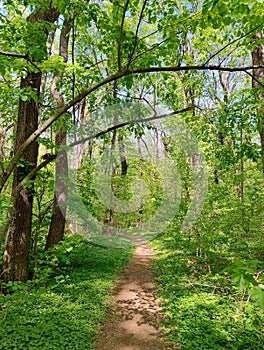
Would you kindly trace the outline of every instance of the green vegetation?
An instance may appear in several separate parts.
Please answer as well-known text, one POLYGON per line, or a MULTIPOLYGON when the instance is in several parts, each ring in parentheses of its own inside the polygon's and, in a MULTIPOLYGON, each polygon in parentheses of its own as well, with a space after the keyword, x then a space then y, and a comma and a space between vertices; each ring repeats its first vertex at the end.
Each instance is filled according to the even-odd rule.
POLYGON ((153 263, 153 269, 159 285, 159 296, 162 302, 165 317, 163 326, 165 334, 168 339, 179 343, 182 350, 193 349, 228 349, 237 350, 248 349, 252 350, 261 349, 263 344, 264 300, 263 283, 264 285, 263 239, 259 236, 247 241, 241 236, 232 237, 227 233, 212 237, 212 233, 204 230, 203 237, 181 234, 172 227, 151 244, 157 249, 157 256, 153 263), (207 245, 213 238, 215 246, 207 245))
POLYGON ((40 262, 36 278, 33 282, 29 281, 26 285, 18 282, 8 282, 7 287, 11 294, 4 296, 0 296, 0 349, 4 350, 11 349, 45 350, 66 349, 88 349, 93 350, 97 331, 106 319, 107 313, 111 304, 110 289, 121 270, 127 263, 132 253, 132 249, 125 249, 105 248, 89 244, 77 236, 68 235, 62 244, 56 246, 52 258, 47 254, 40 262))

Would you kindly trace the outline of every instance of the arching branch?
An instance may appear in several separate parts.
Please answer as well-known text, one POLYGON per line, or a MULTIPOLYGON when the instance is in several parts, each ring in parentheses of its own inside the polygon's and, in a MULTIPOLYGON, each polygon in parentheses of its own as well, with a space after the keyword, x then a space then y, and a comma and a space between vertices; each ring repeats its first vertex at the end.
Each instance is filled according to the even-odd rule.
MULTIPOLYGON (((238 72, 243 72, 245 73, 254 69, 264 69, 264 66, 255 66, 233 67, 226 67, 218 65, 207 66, 201 65, 196 65, 190 66, 185 66, 159 67, 146 67, 124 70, 109 76, 101 81, 96 83, 85 89, 78 95, 73 99, 57 110, 57 112, 48 119, 35 131, 31 135, 21 146, 14 155, 5 171, 4 171, 0 180, 0 192, 1 192, 6 182, 26 148, 35 140, 50 126, 62 115, 65 113, 76 104, 83 100, 87 96, 101 87, 109 83, 120 79, 123 77, 135 74, 163 72, 193 71, 215 71, 238 72)), ((264 86, 263 82, 260 86, 264 86)))
POLYGON ((0 50, 0 55, 6 56, 8 57, 12 57, 19 58, 28 59, 28 55, 27 54, 23 54, 11 52, 8 52, 0 50))

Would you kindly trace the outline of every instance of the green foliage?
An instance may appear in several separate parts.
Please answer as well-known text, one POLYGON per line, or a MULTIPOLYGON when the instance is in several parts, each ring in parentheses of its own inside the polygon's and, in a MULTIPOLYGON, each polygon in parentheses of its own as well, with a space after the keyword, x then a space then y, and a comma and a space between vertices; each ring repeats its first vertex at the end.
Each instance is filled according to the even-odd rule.
MULTIPOLYGON (((232 246, 224 248, 220 252, 209 246, 201 251, 197 248, 199 243, 196 236, 187 237, 178 235, 175 224, 165 234, 153 243, 154 247, 159 251, 153 265, 154 272, 160 285, 159 294, 165 315, 164 324, 165 334, 168 339, 177 342, 181 349, 221 349, 226 348, 236 350, 249 349, 254 350, 262 347, 263 339, 263 312, 260 308, 263 301, 263 290, 258 286, 254 286, 256 282, 254 272, 259 271, 254 268, 256 261, 245 263, 240 258, 241 247, 239 247, 239 238, 235 239, 232 246), (228 276, 224 276, 221 272, 229 262, 230 256, 237 256, 235 265, 229 265, 234 273, 234 281, 228 276), (241 283, 241 274, 243 279, 242 287, 248 286, 247 293, 241 293, 237 287, 237 282, 241 283), (254 300, 250 300, 248 292, 254 300)), ((256 254, 262 252, 257 241, 254 245, 256 254)), ((204 231, 199 241, 206 241, 206 235, 204 231)), ((244 255, 248 254, 249 250, 244 248, 244 255)), ((263 262, 259 267, 263 269, 263 262)))
POLYGON ((233 24, 234 20, 241 23, 241 22, 249 26, 253 26, 259 23, 263 17, 263 1, 261 0, 254 1, 248 0, 242 1, 235 3, 229 0, 225 0, 209 1, 204 1, 202 12, 205 17, 207 16, 209 23, 213 23, 214 28, 218 28, 225 25, 229 25, 233 24), (239 19, 238 15, 239 13, 239 19))
POLYGON ((110 289, 121 270, 127 263, 132 251, 128 249, 108 249, 92 245, 77 236, 67 236, 64 242, 57 246, 52 255, 48 254, 39 261, 36 279, 25 285, 16 282, 7 284, 12 294, 4 296, 0 295, 1 304, 0 309, 0 349, 6 350, 17 349, 71 349, 86 349, 95 350, 94 343, 96 333, 101 324, 105 321, 111 301, 110 296, 110 289))
POLYGON ((52 73, 57 76, 63 73, 64 70, 66 65, 64 62, 64 60, 61 56, 57 55, 53 55, 47 60, 43 61, 41 65, 42 71, 44 73, 52 73))
MULTIPOLYGON (((245 293, 251 296, 257 303, 263 310, 264 308, 264 286, 258 282, 258 279, 264 271, 258 271, 256 267, 260 265, 260 261, 256 260, 245 261, 235 258, 231 265, 223 270, 224 272, 231 275, 231 280, 236 283, 239 290, 242 293, 243 297, 245 293)), ((262 279, 263 283, 264 281, 263 277, 262 279)))
MULTIPOLYGON (((136 185, 133 183, 137 180, 142 181, 147 188, 147 194, 144 202, 140 208, 140 211, 138 210, 126 213, 116 211, 113 215, 114 217, 114 227, 135 227, 138 220, 146 221, 150 219, 159 207, 163 193, 161 179, 160 175, 154 165, 148 162, 130 158, 127 159, 128 165, 128 171, 125 177, 121 175, 120 164, 119 162, 115 170, 116 173, 111 176, 111 186, 116 197, 124 201, 129 201, 132 196, 132 187, 136 185)), ((79 191, 83 201, 88 211, 96 218, 100 221, 103 222, 109 213, 109 209, 102 204, 96 193, 95 184, 93 180, 94 165, 96 161, 96 157, 94 160, 85 159, 82 166, 79 170, 78 181, 79 191)))
POLYGON ((263 285, 258 285, 252 288, 249 292, 250 295, 255 302, 263 309, 264 309, 264 285, 262 284, 263 285))

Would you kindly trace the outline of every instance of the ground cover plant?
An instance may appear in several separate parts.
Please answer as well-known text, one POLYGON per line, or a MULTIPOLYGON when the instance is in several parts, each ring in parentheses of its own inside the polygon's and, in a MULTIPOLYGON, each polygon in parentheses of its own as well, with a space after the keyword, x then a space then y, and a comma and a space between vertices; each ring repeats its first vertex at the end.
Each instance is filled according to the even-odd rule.
MULTIPOLYGON (((153 264, 153 270, 159 284, 159 296, 162 303, 165 316, 164 323, 164 331, 169 340, 177 342, 180 349, 229 349, 238 350, 247 349, 256 350, 262 348, 263 340, 264 308, 262 291, 263 281, 263 239, 254 239, 247 246, 241 237, 229 239, 226 237, 225 245, 221 250, 209 247, 200 251, 201 243, 201 238, 181 235, 173 227, 153 243, 158 253, 153 264), (258 289, 262 290, 259 295, 255 293, 258 289)), ((217 237, 214 237, 216 243, 217 237)))
POLYGON ((121 270, 127 263, 132 253, 131 249, 104 248, 90 244, 79 237, 70 235, 66 238, 64 242, 56 247, 51 263, 44 258, 37 272, 36 279, 27 284, 9 283, 7 287, 11 294, 1 297, 0 316, 0 349, 27 349, 32 350, 45 349, 95 349, 94 345, 99 327, 105 322, 111 303, 110 289, 121 270))

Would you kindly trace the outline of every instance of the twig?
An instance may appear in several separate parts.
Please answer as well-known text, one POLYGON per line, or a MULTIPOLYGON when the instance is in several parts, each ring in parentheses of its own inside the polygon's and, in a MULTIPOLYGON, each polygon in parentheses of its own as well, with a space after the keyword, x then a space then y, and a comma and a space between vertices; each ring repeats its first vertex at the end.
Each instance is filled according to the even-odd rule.
POLYGON ((263 272, 264 274, 264 270, 262 270, 256 273, 256 279, 257 281, 259 277, 263 272))
POLYGON ((22 54, 11 52, 7 52, 0 50, 0 55, 1 55, 9 57, 21 58, 25 59, 31 64, 40 72, 41 72, 40 68, 29 58, 29 54, 28 53, 26 54, 22 54))
POLYGON ((99 64, 103 63, 104 62, 111 60, 107 58, 106 58, 104 59, 103 59, 99 61, 98 61, 95 63, 89 66, 84 68, 85 70, 89 70, 94 67, 99 66, 99 64))
POLYGON ((29 58, 28 57, 27 61, 41 73, 42 73, 41 69, 29 58))
POLYGON ((248 32, 244 34, 238 38, 235 39, 229 43, 224 46, 208 58, 208 60, 202 65, 205 66, 216 56, 221 52, 231 45, 247 36, 253 32, 260 27, 264 26, 263 25, 263 23, 262 23, 248 32))
POLYGON ((189 285, 190 284, 192 286, 196 286, 207 287, 216 289, 220 289, 231 290, 231 288, 226 286, 219 286, 207 284, 194 283, 190 281, 187 281, 189 285))
POLYGON ((48 154, 46 159, 36 167, 28 174, 23 179, 17 186, 15 189, 15 193, 17 193, 18 194, 26 183, 28 181, 32 179, 37 173, 40 170, 52 161, 56 159, 57 155, 58 154, 48 154))
POLYGON ((142 21, 143 15, 144 10, 147 2, 147 0, 144 0, 144 2, 142 6, 140 15, 136 30, 134 43, 133 48, 129 56, 128 62, 127 65, 127 69, 128 69, 132 61, 133 56, 137 45, 138 39, 138 34, 140 25, 142 21))
POLYGON ((153 111, 155 114, 155 110, 154 108, 151 104, 146 98, 141 96, 142 97, 128 96, 121 93, 117 93, 118 96, 121 96, 127 98, 136 100, 141 101, 145 101, 153 111))
POLYGON ((144 36, 139 39, 138 38, 138 42, 141 41, 142 41, 155 34, 159 32, 158 28, 157 30, 156 30, 153 32, 144 36))
POLYGON ((132 59, 132 58, 131 56, 131 60, 129 64, 130 64, 138 59, 138 58, 146 53, 148 53, 154 49, 160 46, 165 42, 169 40, 169 38, 167 38, 165 39, 160 42, 155 44, 148 49, 141 52, 132 59))
POLYGON ((51 154, 47 155, 46 159, 31 171, 16 187, 13 191, 12 194, 12 204, 9 208, 8 213, 8 219, 4 226, 0 228, 0 248, 5 234, 6 233, 14 214, 14 204, 19 194, 26 182, 32 179, 37 173, 40 170, 52 161, 56 159, 57 155, 49 155, 51 154))
POLYGON ((159 262, 157 260, 157 265, 162 275, 164 275, 165 274, 164 270, 159 262))
POLYGON ((254 75, 247 71, 244 72, 248 75, 254 80, 261 86, 264 87, 264 85, 261 81, 260 83, 260 80, 257 79, 254 75))

